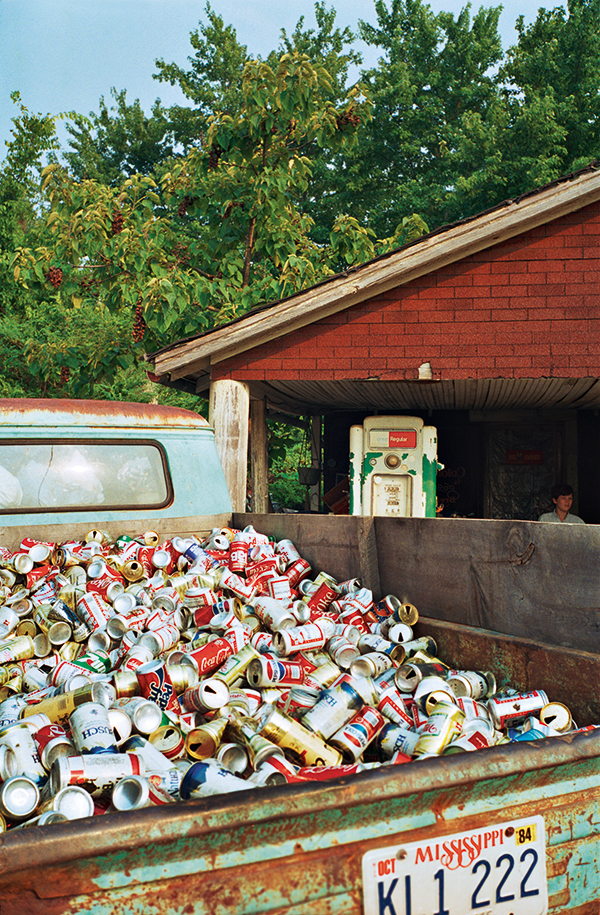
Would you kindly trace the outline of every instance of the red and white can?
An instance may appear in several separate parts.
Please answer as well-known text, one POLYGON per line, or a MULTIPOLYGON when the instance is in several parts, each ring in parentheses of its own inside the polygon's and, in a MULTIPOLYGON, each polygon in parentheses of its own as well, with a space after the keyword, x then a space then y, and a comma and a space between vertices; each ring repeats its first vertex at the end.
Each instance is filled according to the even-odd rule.
POLYGON ((92 754, 57 758, 52 765, 50 775, 50 787, 51 793, 55 794, 68 785, 84 785, 93 797, 101 797, 111 791, 113 787, 121 778, 132 775, 143 775, 145 770, 142 758, 137 753, 128 752, 113 754, 109 753, 96 755, 92 754))
POLYGON ((228 566, 231 571, 238 574, 244 571, 248 562, 248 553, 250 544, 248 535, 242 531, 237 531, 234 535, 231 541, 229 551, 229 557, 228 566))
POLYGON ((256 588, 247 582, 238 575, 232 572, 228 568, 224 568, 221 575, 220 582, 220 587, 228 590, 245 601, 249 601, 253 597, 256 592, 256 588))
POLYGON ((541 690, 534 690, 529 692, 503 697, 494 697, 488 700, 487 704, 492 722, 498 730, 502 729, 526 718, 531 714, 540 711, 548 702, 547 694, 541 690))
POLYGON ((200 648, 188 652, 187 656, 192 659, 198 671, 199 676, 203 677, 217 670, 227 658, 234 654, 234 650, 229 640, 222 638, 216 638, 200 648))
POLYGON ((108 620, 113 615, 113 610, 99 594, 90 593, 86 593, 81 596, 77 602, 77 613, 90 629, 92 631, 105 628, 108 620))
POLYGON ((403 696, 395 686, 390 686, 381 693, 380 700, 377 707, 380 712, 390 720, 397 724, 404 724, 410 727, 413 727, 413 719, 407 710, 403 696))
POLYGON ((306 625, 277 630, 274 634, 273 641, 273 647, 277 654, 281 656, 286 656, 296 651, 323 647, 330 636, 324 632, 324 628, 317 623, 312 623, 306 625))
POLYGON ((275 552, 284 558, 286 568, 290 566, 299 559, 302 558, 298 550, 292 541, 288 539, 285 539, 278 542, 275 546, 275 552))
POLYGON ((322 582, 314 593, 309 598, 307 603, 312 612, 325 612, 332 602, 338 597, 338 591, 327 582, 322 582))
POLYGON ((291 588, 296 588, 299 583, 309 575, 311 571, 311 567, 307 560, 303 558, 299 558, 286 568, 284 573, 290 582, 291 588))

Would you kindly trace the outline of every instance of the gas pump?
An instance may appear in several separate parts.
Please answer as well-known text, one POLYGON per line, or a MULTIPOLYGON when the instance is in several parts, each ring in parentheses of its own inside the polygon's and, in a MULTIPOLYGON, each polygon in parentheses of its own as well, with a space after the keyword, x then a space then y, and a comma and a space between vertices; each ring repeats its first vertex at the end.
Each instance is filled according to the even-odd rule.
POLYGON ((421 418, 409 416, 373 416, 365 419, 363 425, 353 425, 350 430, 350 514, 366 516, 436 517, 436 479, 438 470, 443 467, 437 463, 437 429, 432 426, 426 426, 421 418))

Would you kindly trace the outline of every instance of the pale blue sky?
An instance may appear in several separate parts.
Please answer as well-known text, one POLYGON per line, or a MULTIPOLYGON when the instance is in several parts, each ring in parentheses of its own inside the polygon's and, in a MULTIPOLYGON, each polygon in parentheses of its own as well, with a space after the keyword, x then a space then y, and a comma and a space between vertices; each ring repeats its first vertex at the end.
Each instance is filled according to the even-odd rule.
MULTIPOLYGON (((129 102, 139 98, 146 111, 157 96, 166 104, 182 101, 180 91, 152 79, 157 57, 183 65, 190 54, 189 34, 204 17, 205 0, 0 0, 0 160, 4 155, 4 142, 9 136, 12 118, 17 113, 9 94, 16 89, 30 111, 55 114, 72 110, 87 114, 98 109, 100 95, 109 99, 111 87, 126 89, 129 102)), ((300 16, 304 15, 307 27, 314 25, 314 5, 312 0, 212 0, 212 8, 237 30, 238 40, 247 45, 250 53, 264 55, 277 46, 281 27, 291 32, 300 16)), ((515 41, 514 24, 519 14, 524 13, 527 23, 534 20, 539 5, 551 8, 560 4, 559 0, 545 3, 505 0, 500 22, 504 48, 515 41)), ((334 0, 326 5, 338 7, 337 25, 356 27, 358 20, 376 22, 373 0, 334 0)), ((457 13, 467 4, 462 0, 428 0, 433 10, 457 13)), ((500 4, 473 0, 471 10, 500 4)))

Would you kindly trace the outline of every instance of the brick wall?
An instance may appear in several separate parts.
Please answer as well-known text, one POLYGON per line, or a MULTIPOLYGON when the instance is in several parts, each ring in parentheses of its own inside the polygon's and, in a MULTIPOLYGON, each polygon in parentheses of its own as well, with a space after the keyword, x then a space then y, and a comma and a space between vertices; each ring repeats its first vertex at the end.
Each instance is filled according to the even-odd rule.
POLYGON ((415 379, 421 362, 431 361, 436 379, 570 377, 599 377, 600 369, 600 203, 546 225, 379 296, 217 365, 212 378, 231 378, 243 381, 277 379, 362 379, 375 376, 383 380, 415 379))

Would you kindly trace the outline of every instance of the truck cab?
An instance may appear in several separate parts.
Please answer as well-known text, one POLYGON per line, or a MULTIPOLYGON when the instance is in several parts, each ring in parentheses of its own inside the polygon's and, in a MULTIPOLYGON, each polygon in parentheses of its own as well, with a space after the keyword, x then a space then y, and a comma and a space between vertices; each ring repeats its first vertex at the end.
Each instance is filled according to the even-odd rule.
POLYGON ((0 399, 0 531, 17 525, 20 530, 41 526, 69 526, 75 536, 80 525, 89 529, 117 522, 132 522, 137 529, 141 525, 176 527, 175 519, 209 517, 217 523, 219 515, 231 516, 231 501, 216 448, 213 430, 202 416, 184 409, 148 404, 101 401, 0 399))

